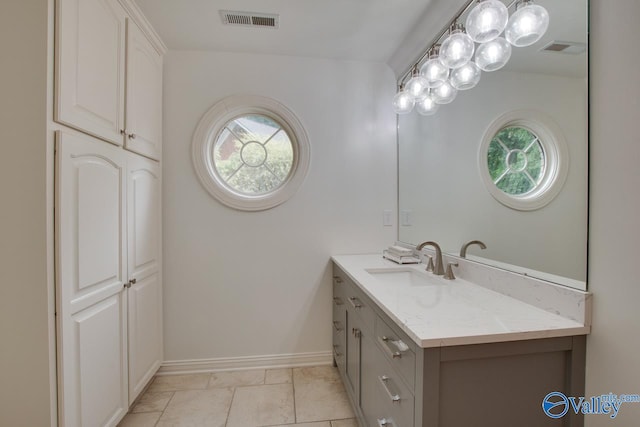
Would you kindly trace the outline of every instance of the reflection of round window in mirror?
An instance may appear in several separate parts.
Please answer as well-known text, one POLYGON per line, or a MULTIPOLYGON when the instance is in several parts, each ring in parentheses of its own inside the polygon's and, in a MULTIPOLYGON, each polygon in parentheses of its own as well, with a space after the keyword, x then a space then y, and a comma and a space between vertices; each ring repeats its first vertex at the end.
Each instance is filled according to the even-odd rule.
POLYGON ((501 203, 509 207, 520 210, 531 210, 540 208, 550 202, 559 192, 566 177, 568 162, 567 148, 559 128, 551 119, 539 112, 533 111, 515 111, 502 115, 492 123, 485 134, 481 146, 479 160, 480 173, 490 194, 501 203))
POLYGON ((220 202, 235 209, 251 211, 268 209, 283 203, 294 194, 303 182, 309 166, 310 148, 306 133, 297 117, 283 105, 272 99, 256 96, 233 96, 217 102, 202 118, 194 134, 192 145, 192 157, 198 177, 207 191, 220 202))

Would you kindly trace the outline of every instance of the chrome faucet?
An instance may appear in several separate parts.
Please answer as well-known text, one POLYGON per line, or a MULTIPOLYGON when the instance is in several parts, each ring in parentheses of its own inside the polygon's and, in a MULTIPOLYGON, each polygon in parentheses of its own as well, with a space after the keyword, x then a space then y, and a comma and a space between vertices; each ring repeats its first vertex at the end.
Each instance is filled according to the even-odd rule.
POLYGON ((463 245, 460 251, 460 256, 461 258, 465 258, 467 249, 470 245, 476 244, 476 245, 480 246, 481 249, 486 249, 486 246, 482 241, 478 240, 472 240, 463 245))
POLYGON ((427 241, 420 244, 415 249, 419 252, 426 246, 432 246, 435 250, 435 263, 433 273, 437 275, 444 275, 443 262, 441 249, 437 243, 432 241, 427 241))

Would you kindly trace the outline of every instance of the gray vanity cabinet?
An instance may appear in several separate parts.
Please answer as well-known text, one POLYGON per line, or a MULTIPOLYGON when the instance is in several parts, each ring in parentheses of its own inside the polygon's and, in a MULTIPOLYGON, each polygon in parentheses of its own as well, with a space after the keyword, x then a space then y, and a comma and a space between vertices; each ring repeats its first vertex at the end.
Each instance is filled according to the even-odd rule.
POLYGON ((551 391, 559 391, 568 396, 584 397, 585 336, 574 336, 482 344, 421 348, 377 306, 361 290, 338 266, 334 265, 334 358, 361 427, 460 427, 464 426, 485 427, 583 427, 585 418, 570 411, 562 419, 553 419, 545 415, 541 409, 542 399, 551 391), (345 325, 343 331, 337 332, 335 325, 345 325))

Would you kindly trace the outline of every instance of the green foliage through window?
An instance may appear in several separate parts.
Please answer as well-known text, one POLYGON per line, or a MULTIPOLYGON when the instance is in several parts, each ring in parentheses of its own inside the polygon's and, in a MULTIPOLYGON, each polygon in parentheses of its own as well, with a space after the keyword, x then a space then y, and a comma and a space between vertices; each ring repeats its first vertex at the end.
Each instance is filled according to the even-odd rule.
POLYGON ((525 128, 513 126, 501 129, 490 142, 488 151, 487 162, 490 176, 495 185, 503 192, 513 195, 523 195, 537 188, 543 178, 545 169, 545 153, 537 135, 525 128))

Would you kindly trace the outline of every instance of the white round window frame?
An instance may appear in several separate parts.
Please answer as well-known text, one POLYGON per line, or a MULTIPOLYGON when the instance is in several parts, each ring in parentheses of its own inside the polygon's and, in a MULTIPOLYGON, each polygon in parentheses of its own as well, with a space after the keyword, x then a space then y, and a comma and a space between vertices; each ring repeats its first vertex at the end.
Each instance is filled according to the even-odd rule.
POLYGON ((251 95, 236 95, 225 98, 213 105, 205 114, 197 125, 192 142, 192 159, 198 179, 207 191, 216 199, 228 207, 244 211, 257 211, 270 209, 283 203, 293 196, 298 190, 306 177, 310 162, 310 146, 307 134, 302 124, 292 111, 277 101, 270 98, 251 95), (291 140, 293 151, 293 161, 291 170, 284 182, 276 190, 260 195, 247 195, 234 191, 218 174, 213 162, 213 148, 218 136, 228 122, 236 118, 253 114, 264 115, 280 124, 291 140))
POLYGON ((512 209, 523 211, 537 210, 547 205, 559 194, 567 177, 569 166, 569 154, 566 140, 559 126, 548 116, 541 112, 533 110, 515 110, 504 114, 495 119, 486 130, 482 139, 479 151, 478 160, 479 172, 486 189, 498 202, 512 209), (537 135, 544 151, 546 165, 544 175, 538 186, 533 190, 522 195, 511 195, 504 192, 495 185, 488 170, 487 160, 489 145, 497 133, 505 127, 522 127, 537 135))

